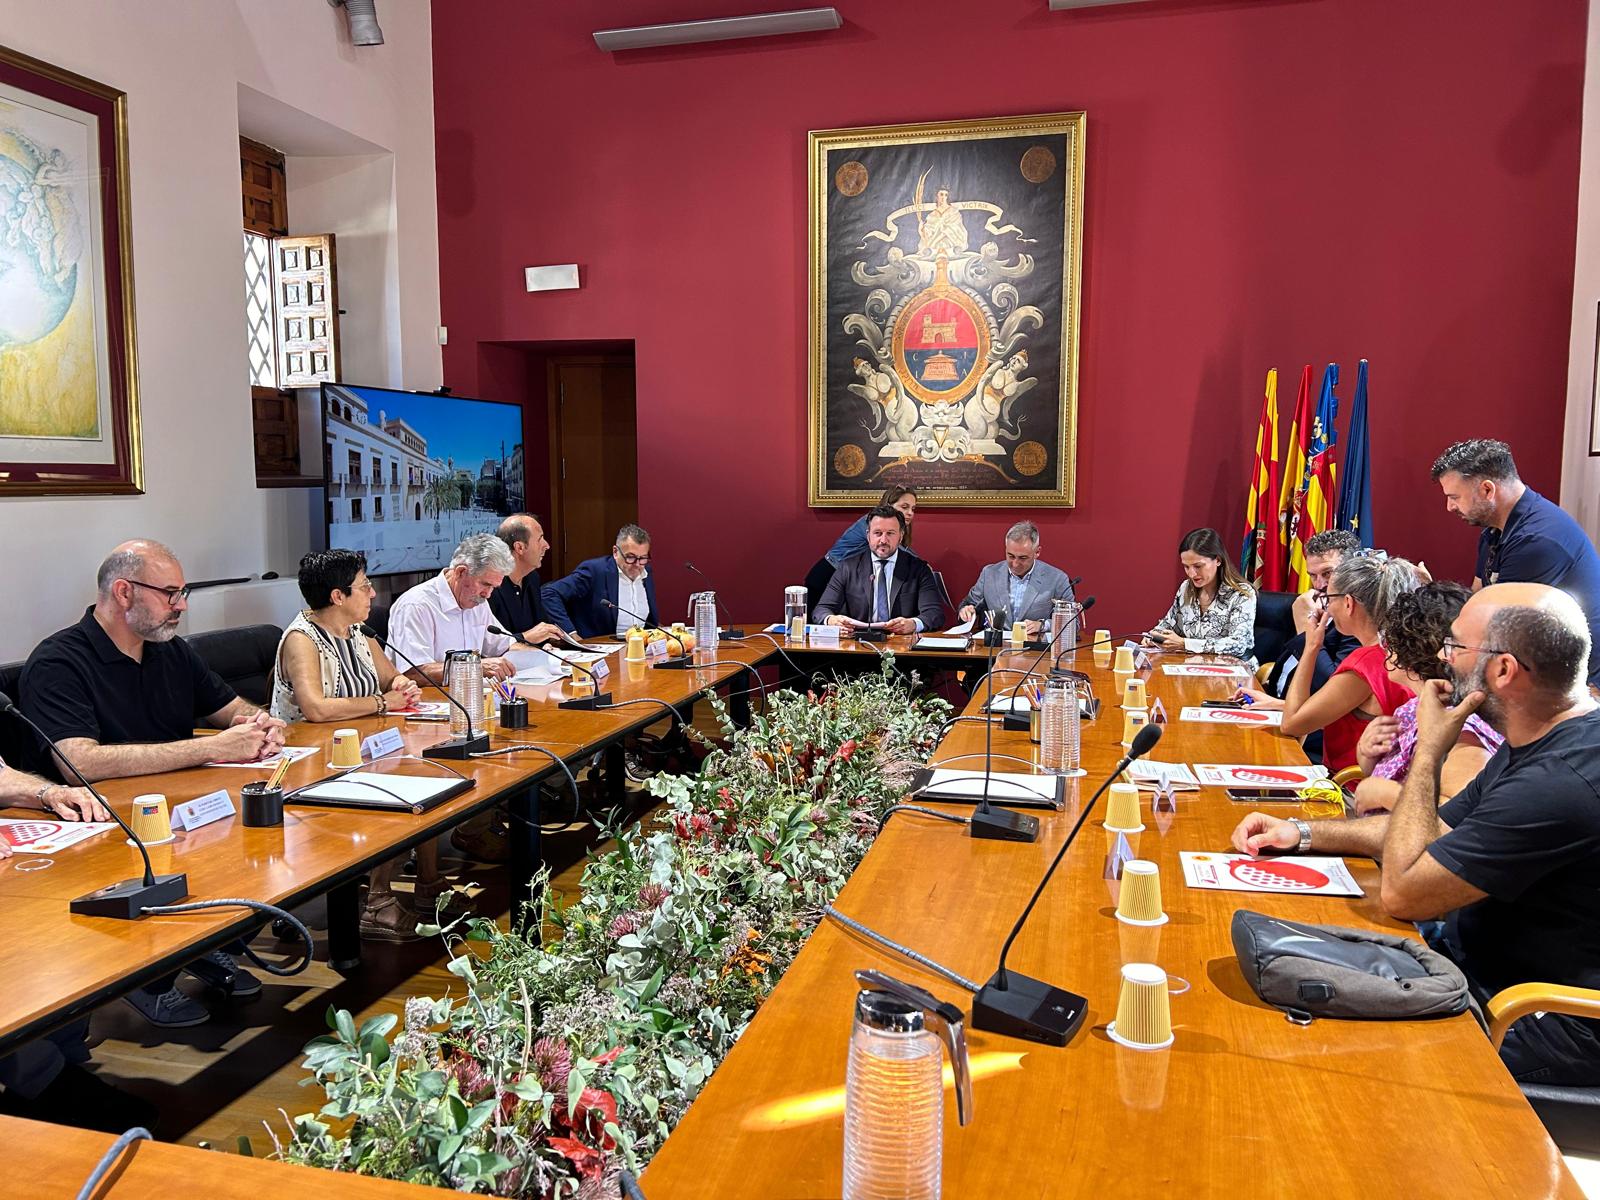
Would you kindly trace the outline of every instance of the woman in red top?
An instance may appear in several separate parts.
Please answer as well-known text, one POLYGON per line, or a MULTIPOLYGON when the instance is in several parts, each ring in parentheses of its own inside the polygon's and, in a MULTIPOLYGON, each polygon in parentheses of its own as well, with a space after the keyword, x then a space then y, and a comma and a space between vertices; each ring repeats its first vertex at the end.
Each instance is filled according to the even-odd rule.
POLYGON ((1281 733, 1300 738, 1318 729, 1323 730, 1323 763, 1333 773, 1357 763, 1356 747, 1366 723, 1377 716, 1391 714, 1412 697, 1412 693, 1389 679, 1384 649, 1379 645, 1379 628, 1394 598, 1417 588, 1419 580, 1413 563, 1376 552, 1345 559, 1335 570, 1328 590, 1306 633, 1305 649, 1284 698, 1281 733), (1361 646, 1346 656, 1330 679, 1314 695, 1311 691, 1315 664, 1330 621, 1339 632, 1355 638, 1361 646))

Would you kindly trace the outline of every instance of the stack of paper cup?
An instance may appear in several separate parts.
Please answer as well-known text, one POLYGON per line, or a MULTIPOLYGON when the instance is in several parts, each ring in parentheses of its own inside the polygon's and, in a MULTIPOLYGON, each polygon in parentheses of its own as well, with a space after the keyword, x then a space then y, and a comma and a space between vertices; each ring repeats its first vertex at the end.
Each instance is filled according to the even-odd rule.
POLYGON ((136 837, 147 846, 159 845, 176 840, 171 827, 166 796, 159 794, 138 795, 133 802, 131 828, 136 837))
POLYGON ((1124 865, 1120 894, 1116 914, 1118 920, 1135 926, 1154 926, 1164 924, 1168 919, 1162 907, 1159 871, 1157 864, 1149 860, 1133 859, 1124 865))
POLYGON ((1134 672, 1135 666, 1133 648, 1126 646, 1116 647, 1113 668, 1114 673, 1120 675, 1129 675, 1134 672))
POLYGON ((1155 1050, 1171 1046, 1174 1040, 1171 1026, 1170 1005, 1166 972, 1156 965, 1147 963, 1127 963, 1121 970, 1121 988, 1116 1017, 1106 1032, 1117 1043, 1134 1049, 1155 1050))
POLYGON ((1098 629, 1094 631, 1092 644, 1094 661, 1097 667, 1104 669, 1111 665, 1113 650, 1110 631, 1105 629, 1098 629))
POLYGON ((1123 709, 1130 709, 1145 710, 1148 706, 1146 687, 1146 682, 1142 677, 1130 676, 1124 681, 1122 705, 1123 709))
POLYGON ((1142 832, 1145 827, 1142 821, 1140 794, 1136 785, 1123 782, 1112 783, 1109 790, 1104 828, 1109 832, 1134 833, 1142 832))

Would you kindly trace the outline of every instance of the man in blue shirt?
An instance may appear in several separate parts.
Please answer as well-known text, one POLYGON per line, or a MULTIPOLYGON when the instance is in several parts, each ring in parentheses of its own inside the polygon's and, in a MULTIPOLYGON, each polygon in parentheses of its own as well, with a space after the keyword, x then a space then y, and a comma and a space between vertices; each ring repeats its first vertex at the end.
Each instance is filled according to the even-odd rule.
MULTIPOLYGON (((1469 524, 1481 527, 1473 590, 1498 583, 1517 582, 1541 583, 1568 591, 1580 605, 1589 624, 1592 646, 1600 646, 1600 556, 1574 517, 1521 482, 1508 445, 1493 439, 1474 439, 1453 444, 1433 464, 1432 477, 1441 487, 1449 509, 1469 524)), ((1588 683, 1600 687, 1600 653, 1590 653, 1588 683)))

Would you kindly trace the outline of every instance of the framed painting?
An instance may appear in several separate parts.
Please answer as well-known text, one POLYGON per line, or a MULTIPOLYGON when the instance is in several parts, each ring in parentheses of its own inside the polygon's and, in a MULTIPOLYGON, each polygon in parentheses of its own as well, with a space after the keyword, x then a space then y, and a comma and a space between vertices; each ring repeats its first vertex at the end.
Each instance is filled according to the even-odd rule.
POLYGON ((125 93, 0 46, 0 496, 136 493, 143 491, 131 261, 125 93))
POLYGON ((1078 340, 1085 116, 1075 113, 818 131, 809 134, 809 502, 814 506, 867 506, 891 483, 915 487, 925 506, 1069 506, 1074 502, 1078 340))

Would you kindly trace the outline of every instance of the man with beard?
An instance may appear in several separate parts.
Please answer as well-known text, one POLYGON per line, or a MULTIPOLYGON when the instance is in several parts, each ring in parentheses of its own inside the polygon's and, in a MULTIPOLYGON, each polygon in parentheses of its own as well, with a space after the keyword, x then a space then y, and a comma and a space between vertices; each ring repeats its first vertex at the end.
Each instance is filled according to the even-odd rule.
MULTIPOLYGON (((1472 589, 1498 583, 1519 582, 1541 583, 1569 591, 1586 614, 1592 644, 1600 643, 1600 556, 1573 516, 1522 483, 1507 444, 1491 439, 1474 439, 1453 444, 1433 464, 1432 477, 1444 493, 1448 508, 1469 524, 1482 528, 1472 589)), ((1600 687, 1600 657, 1590 663, 1589 683, 1600 687)))
MULTIPOLYGON (((1450 678, 1428 681, 1419 694, 1415 756, 1392 814, 1311 822, 1252 813, 1234 830, 1233 845, 1247 854, 1268 851, 1369 856, 1381 862, 1381 903, 1396 919, 1423 922, 1430 941, 1459 964, 1480 1000, 1517 983, 1537 981, 1600 988, 1600 709, 1584 687, 1591 646, 1585 615, 1565 592, 1539 584, 1500 584, 1483 588, 1462 608, 1441 651, 1450 678), (1473 711, 1487 719, 1507 740, 1480 774, 1443 808, 1437 807, 1442 763, 1473 711)), ((1593 1021, 1548 1013, 1518 1020, 1503 1043, 1501 1056, 1518 1081, 1577 1086, 1600 1085, 1600 1025, 1593 1021)))
MULTIPOLYGON (((190 591, 174 552, 155 541, 137 540, 117 546, 98 568, 96 601, 76 624, 47 637, 30 655, 21 677, 21 707, 90 781, 180 770, 213 761, 251 762, 274 755, 283 745, 283 723, 236 695, 177 633, 190 591), (212 737, 194 738, 197 722, 223 730, 212 737)), ((125 997, 143 1016, 160 1027, 184 1027, 209 1020, 208 1010, 176 988, 171 975, 125 997)), ((236 997, 258 994, 262 984, 221 949, 187 967, 211 987, 236 997)))

